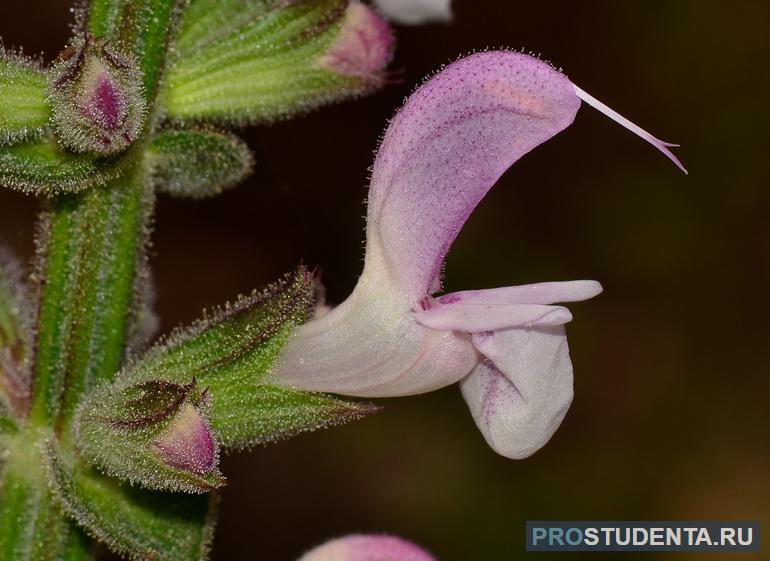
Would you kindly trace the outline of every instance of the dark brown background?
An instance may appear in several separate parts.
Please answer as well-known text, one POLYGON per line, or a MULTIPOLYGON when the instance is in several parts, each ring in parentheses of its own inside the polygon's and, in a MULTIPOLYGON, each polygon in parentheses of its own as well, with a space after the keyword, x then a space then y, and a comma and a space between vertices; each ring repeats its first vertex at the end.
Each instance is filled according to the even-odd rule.
MULTIPOLYGON (((449 290, 562 279, 596 278, 607 292, 590 303, 574 305, 570 339, 576 374, 576 400, 562 428, 546 448, 526 461, 507 461, 491 452, 476 429, 456 387, 423 397, 388 401, 385 413, 359 423, 226 458, 223 469, 230 478, 215 546, 215 560, 290 560, 325 538, 354 531, 389 531, 427 545, 442 561, 497 561, 523 558, 523 526, 526 519, 760 519, 770 532, 769 341, 766 294, 770 279, 767 172, 769 15, 767 2, 672 1, 530 2, 457 0, 455 25, 399 29, 395 69, 403 70, 404 82, 358 103, 347 103, 291 122, 244 133, 259 159, 249 183, 210 202, 160 201, 152 253, 164 330, 195 318, 203 306, 212 306, 274 279, 299 261, 322 266, 331 301, 344 300, 360 271, 367 170, 387 119, 422 77, 461 54, 492 46, 526 47, 561 65, 577 84, 662 137, 683 143, 679 154, 692 173, 686 178, 654 150, 595 112, 584 108, 572 128, 526 157, 509 172, 475 212, 449 256, 446 279, 449 290)), ((0 3, 0 33, 7 44, 52 58, 67 38, 68 6, 61 0, 0 3)), ((4 190, 0 192, 0 237, 26 255, 31 252, 35 200, 4 190)), ((667 554, 657 559, 701 559, 698 555, 667 554)))

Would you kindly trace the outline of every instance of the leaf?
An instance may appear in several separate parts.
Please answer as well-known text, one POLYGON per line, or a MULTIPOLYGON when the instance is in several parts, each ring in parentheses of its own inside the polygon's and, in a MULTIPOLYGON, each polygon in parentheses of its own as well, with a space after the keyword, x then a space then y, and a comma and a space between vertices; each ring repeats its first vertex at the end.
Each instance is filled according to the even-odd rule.
POLYGON ((170 65, 159 100, 163 112, 173 121, 202 120, 231 124, 260 123, 307 111, 324 104, 364 93, 382 85, 384 78, 383 69, 391 56, 392 38, 385 22, 357 0, 318 0, 299 2, 215 0, 193 0, 180 19, 180 31, 174 44, 176 57, 170 65))
POLYGON ((212 131, 174 130, 164 130, 154 137, 147 150, 147 161, 151 171, 152 181, 159 190, 169 195, 194 198, 202 198, 214 196, 235 185, 250 173, 253 166, 253 158, 247 146, 235 136, 212 131))
POLYGON ((66 458, 52 440, 45 447, 47 466, 54 491, 66 510, 90 535, 103 542, 114 552, 137 561, 195 561, 207 559, 213 534, 214 515, 217 495, 195 495, 173 494, 147 490, 124 484, 66 458))
POLYGON ((0 246, 0 413, 4 410, 17 419, 25 416, 29 403, 31 378, 30 367, 32 344, 31 318, 34 305, 30 300, 29 291, 23 279, 22 268, 8 250, 0 246))
POLYGON ((48 123, 50 108, 46 98, 46 76, 38 64, 34 61, 7 51, 0 46, 0 144, 14 143, 41 135, 48 123))
POLYGON ((192 459, 206 453, 204 428, 210 430, 221 448, 240 448, 363 417, 375 409, 369 404, 345 401, 327 395, 306 393, 265 384, 260 381, 274 362, 291 331, 305 319, 312 296, 311 277, 301 268, 298 273, 286 277, 263 292, 244 297, 185 329, 178 330, 119 375, 116 382, 91 394, 79 409, 76 419, 77 440, 84 457, 108 473, 153 488, 201 491, 211 475, 218 475, 218 471, 199 473, 189 467, 180 469, 158 452, 159 435, 165 434, 173 420, 184 414, 184 438, 192 459))
POLYGON ((100 158, 89 155, 75 155, 64 152, 52 138, 43 138, 36 140, 0 148, 0 185, 27 193, 46 196, 52 196, 67 193, 76 193, 95 186, 102 186, 120 174, 121 167, 115 158, 100 158))

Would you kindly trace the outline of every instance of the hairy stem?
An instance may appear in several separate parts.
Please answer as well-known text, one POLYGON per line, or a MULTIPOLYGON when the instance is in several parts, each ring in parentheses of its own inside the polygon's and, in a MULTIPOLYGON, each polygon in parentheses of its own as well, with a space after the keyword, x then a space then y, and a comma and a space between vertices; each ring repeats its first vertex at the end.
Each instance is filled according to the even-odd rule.
POLYGON ((41 215, 37 241, 40 267, 35 276, 40 288, 32 404, 25 428, 7 442, 8 459, 0 476, 0 559, 19 561, 85 561, 91 557, 92 542, 61 511, 48 486, 39 449, 33 444, 54 430, 64 447, 71 449, 70 421, 82 395, 101 382, 111 379, 120 368, 135 301, 135 289, 143 260, 155 196, 146 182, 143 153, 153 122, 153 102, 164 67, 168 41, 174 25, 179 0, 92 0, 84 31, 105 38, 134 53, 143 72, 148 111, 144 134, 120 160, 121 174, 106 185, 80 194, 57 197, 41 215))

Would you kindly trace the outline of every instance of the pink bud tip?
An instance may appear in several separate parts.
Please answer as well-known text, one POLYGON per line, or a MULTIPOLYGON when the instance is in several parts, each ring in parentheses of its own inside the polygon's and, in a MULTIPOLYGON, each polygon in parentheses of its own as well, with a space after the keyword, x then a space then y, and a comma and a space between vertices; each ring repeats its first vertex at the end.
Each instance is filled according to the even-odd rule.
POLYGON ((119 127, 125 119, 125 106, 120 93, 106 72, 103 72, 94 78, 96 84, 90 97, 82 109, 83 113, 88 116, 93 120, 95 125, 100 126, 109 131, 113 131, 119 127))
POLYGON ((382 79, 382 71, 389 61, 393 50, 394 39, 388 24, 370 8, 358 1, 354 0, 348 7, 338 36, 326 52, 318 61, 321 66, 339 74, 377 80, 382 79))
POLYGON ((352 535, 330 541, 312 550, 301 557, 298 561, 435 561, 433 557, 417 546, 398 537, 385 535, 352 535))
POLYGON ((193 405, 185 403, 162 435, 155 443, 156 450, 167 465, 195 473, 202 474, 211 470, 215 462, 215 443, 205 419, 193 405))

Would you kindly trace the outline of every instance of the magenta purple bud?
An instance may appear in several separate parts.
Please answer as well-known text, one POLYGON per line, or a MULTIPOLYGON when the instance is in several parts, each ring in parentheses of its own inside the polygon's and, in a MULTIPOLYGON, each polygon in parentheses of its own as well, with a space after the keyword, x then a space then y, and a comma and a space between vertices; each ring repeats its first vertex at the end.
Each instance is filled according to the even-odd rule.
POLYGON ((183 404, 162 434, 153 444, 159 456, 168 466, 198 474, 205 474, 214 468, 216 457, 216 445, 208 424, 199 410, 189 402, 183 404))
POLYGON ((135 141, 141 131, 145 113, 145 103, 142 87, 141 73, 134 58, 118 51, 103 39, 96 39, 87 33, 75 40, 71 46, 61 53, 53 65, 49 79, 49 97, 52 107, 52 118, 60 143, 66 148, 75 152, 93 152, 103 154, 112 154, 122 151, 135 141))

